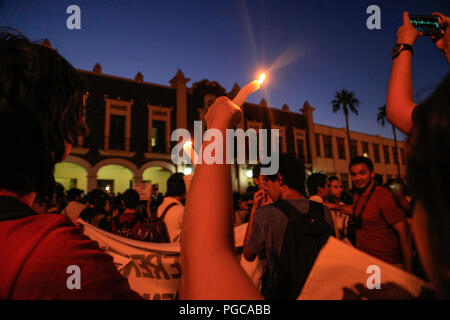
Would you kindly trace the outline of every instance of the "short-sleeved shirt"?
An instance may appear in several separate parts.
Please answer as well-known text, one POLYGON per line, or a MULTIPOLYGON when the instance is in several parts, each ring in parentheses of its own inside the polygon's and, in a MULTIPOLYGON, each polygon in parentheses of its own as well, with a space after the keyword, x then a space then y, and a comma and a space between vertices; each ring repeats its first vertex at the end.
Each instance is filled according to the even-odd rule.
MULTIPOLYGON (((284 213, 273 205, 268 205, 260 207, 256 210, 253 222, 253 227, 251 236, 247 245, 248 250, 255 255, 263 255, 265 259, 265 271, 268 270, 272 275, 274 267, 278 261, 281 252, 285 230, 289 220, 284 213)), ((308 213, 310 205, 310 201, 303 198, 301 199, 288 199, 286 200, 302 213, 308 213)), ((331 221, 331 217, 328 217, 327 222, 331 221)))
MULTIPOLYGON (((390 191, 382 187, 377 186, 367 203, 365 208, 361 215, 362 225, 356 232, 356 247, 361 250, 373 256, 392 264, 401 264, 402 262, 399 239, 395 230, 391 227, 400 222, 406 222, 406 217, 404 211, 395 204, 394 199, 390 191)), ((358 202, 354 212, 359 214, 371 190, 367 190, 361 195, 361 199, 358 201, 359 194, 354 194, 354 203, 358 202)))
POLYGON ((164 221, 166 225, 170 240, 170 242, 181 242, 181 234, 183 222, 184 211, 184 207, 181 202, 174 198, 169 196, 166 196, 158 208, 157 213, 157 217, 161 217, 164 211, 167 207, 173 203, 177 204, 173 206, 167 211, 165 216, 164 221))
POLYGON ((112 258, 101 250, 96 242, 83 235, 80 229, 66 216, 55 214, 36 214, 26 205, 14 198, 0 197, 0 215, 16 212, 26 215, 21 218, 0 221, 0 299, 135 299, 142 299, 137 293, 131 290, 127 279, 118 272, 112 258), (69 288, 68 284, 72 273, 67 271, 70 266, 78 266, 81 288, 77 289, 69 288))

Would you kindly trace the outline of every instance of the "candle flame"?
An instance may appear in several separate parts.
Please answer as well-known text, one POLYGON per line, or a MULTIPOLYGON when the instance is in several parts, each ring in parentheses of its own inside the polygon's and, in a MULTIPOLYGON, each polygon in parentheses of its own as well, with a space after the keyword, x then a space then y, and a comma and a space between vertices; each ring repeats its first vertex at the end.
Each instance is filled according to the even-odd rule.
POLYGON ((257 81, 259 84, 260 85, 263 83, 266 77, 266 74, 264 73, 262 73, 257 81))

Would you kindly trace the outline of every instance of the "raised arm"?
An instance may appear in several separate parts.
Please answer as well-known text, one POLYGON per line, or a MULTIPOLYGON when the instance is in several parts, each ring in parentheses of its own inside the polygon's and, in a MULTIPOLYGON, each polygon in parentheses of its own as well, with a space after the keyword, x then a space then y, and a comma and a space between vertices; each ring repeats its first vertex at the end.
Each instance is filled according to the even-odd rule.
MULTIPOLYGON (((409 134, 412 128, 412 112, 416 105, 413 100, 413 88, 411 71, 412 53, 408 50, 403 50, 393 61, 388 87, 386 103, 386 111, 388 119, 391 123, 405 134, 409 134)), ((406 44, 412 46, 421 35, 410 22, 408 12, 403 12, 403 25, 398 29, 397 36, 397 44, 406 44)))
MULTIPOLYGON (((261 297, 245 272, 240 266, 235 254, 234 247, 232 212, 231 166, 227 164, 207 164, 203 163, 197 165, 187 197, 183 228, 181 249, 182 285, 180 289, 180 299, 261 299, 261 297)), ((226 130, 238 122, 242 115, 240 108, 225 97, 219 97, 209 109, 206 119, 208 129, 216 129, 220 131, 224 139, 226 130)), ((203 148, 210 143, 204 142, 203 148)))

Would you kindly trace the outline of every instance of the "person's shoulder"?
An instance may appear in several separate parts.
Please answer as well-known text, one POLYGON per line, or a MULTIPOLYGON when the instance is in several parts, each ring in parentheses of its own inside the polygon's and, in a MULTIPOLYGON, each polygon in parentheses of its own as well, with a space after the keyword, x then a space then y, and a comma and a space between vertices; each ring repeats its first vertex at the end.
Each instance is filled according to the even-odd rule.
MULTIPOLYGON (((310 207, 312 202, 313 202, 315 201, 305 198, 302 198, 298 199, 291 199, 287 200, 290 204, 294 205, 297 209, 298 210, 303 213, 307 213, 310 207)), ((324 206, 319 202, 315 202, 316 203, 320 206, 324 206)))

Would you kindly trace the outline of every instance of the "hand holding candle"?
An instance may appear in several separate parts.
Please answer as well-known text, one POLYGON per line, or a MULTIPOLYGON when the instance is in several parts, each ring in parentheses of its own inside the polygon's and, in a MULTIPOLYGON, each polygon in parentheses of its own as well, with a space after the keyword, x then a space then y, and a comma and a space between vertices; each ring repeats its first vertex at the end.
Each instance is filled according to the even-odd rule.
POLYGON ((183 145, 183 149, 186 154, 187 154, 190 159, 192 164, 194 164, 194 168, 197 161, 197 155, 195 151, 192 146, 192 141, 188 141, 183 145))
POLYGON ((237 106, 241 107, 249 95, 259 89, 261 85, 265 79, 266 75, 265 73, 262 73, 259 78, 258 80, 255 80, 244 86, 238 93, 236 97, 232 100, 234 104, 239 105, 237 106))

